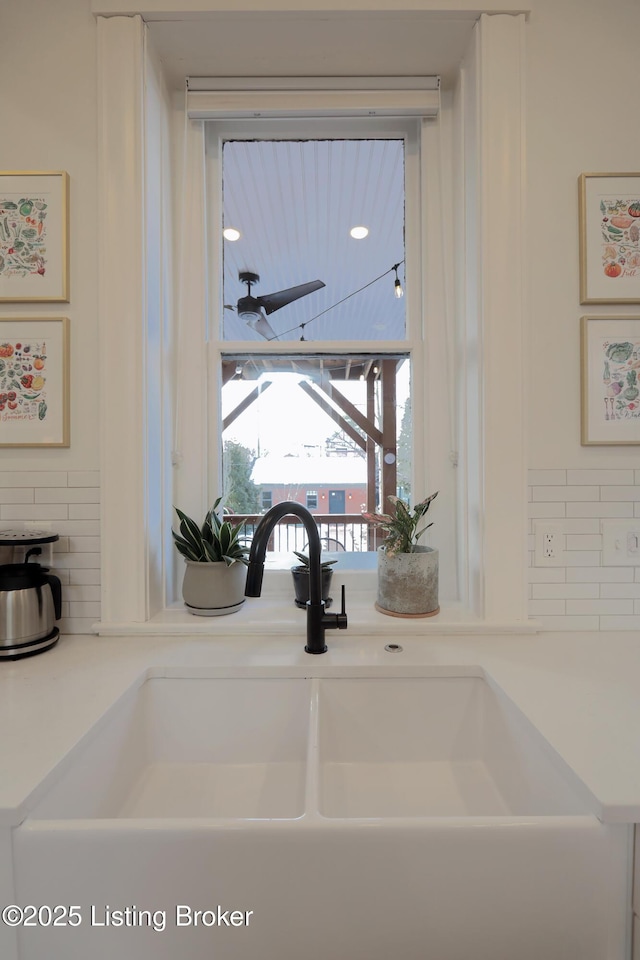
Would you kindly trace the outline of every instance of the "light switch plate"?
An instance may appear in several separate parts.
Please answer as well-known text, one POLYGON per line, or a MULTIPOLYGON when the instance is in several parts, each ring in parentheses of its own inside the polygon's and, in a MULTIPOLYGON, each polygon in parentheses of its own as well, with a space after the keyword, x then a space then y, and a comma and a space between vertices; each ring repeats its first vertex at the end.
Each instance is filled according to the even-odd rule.
POLYGON ((640 520, 630 519, 623 520, 601 520, 601 528, 603 540, 602 555, 602 563, 606 566, 640 566, 640 520))

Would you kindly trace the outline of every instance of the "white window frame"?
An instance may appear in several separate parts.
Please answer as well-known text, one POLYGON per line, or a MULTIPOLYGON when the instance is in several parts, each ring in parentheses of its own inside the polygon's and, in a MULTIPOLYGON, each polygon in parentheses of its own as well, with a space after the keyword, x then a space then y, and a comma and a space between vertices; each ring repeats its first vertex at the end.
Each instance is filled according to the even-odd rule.
MULTIPOLYGON (((208 257, 208 366, 210 390, 209 397, 209 453, 208 472, 210 497, 221 489, 222 463, 221 360, 224 353, 250 353, 265 355, 323 353, 340 355, 350 353, 371 353, 379 356, 401 352, 409 355, 411 366, 411 393, 414 409, 424 409, 425 357, 422 278, 423 272, 421 199, 423 195, 421 149, 423 121, 409 118, 341 118, 216 121, 207 121, 205 127, 208 257), (397 340, 240 341, 223 339, 223 299, 221 262, 222 190, 222 143, 228 139, 274 139, 402 139, 404 143, 405 171, 405 339, 397 340)), ((422 489, 426 468, 426 418, 414 418, 411 489, 422 489)))

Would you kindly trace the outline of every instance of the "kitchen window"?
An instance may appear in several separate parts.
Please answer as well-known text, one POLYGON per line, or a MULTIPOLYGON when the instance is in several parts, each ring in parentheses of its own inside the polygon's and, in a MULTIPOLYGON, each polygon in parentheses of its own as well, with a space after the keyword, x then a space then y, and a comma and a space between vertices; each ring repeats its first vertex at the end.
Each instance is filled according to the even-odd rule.
MULTIPOLYGON (((307 501, 305 482, 343 491, 345 524, 355 502, 353 522, 362 528, 361 508, 379 509, 391 493, 411 497, 414 441, 411 414, 411 385, 422 366, 418 211, 419 131, 416 121, 331 120, 308 121, 212 122, 206 125, 208 181, 208 225, 211 254, 209 333, 213 371, 220 386, 213 411, 222 424, 222 441, 245 445, 256 465, 250 481, 257 484, 265 460, 282 459, 280 476, 269 475, 270 487, 287 492, 274 498, 307 501), (310 459, 317 460, 317 474, 303 475, 310 459), (280 393, 289 374, 289 393, 280 393)), ((372 549, 366 530, 349 533, 347 550, 372 549)), ((317 492, 311 509, 322 510, 317 492)))

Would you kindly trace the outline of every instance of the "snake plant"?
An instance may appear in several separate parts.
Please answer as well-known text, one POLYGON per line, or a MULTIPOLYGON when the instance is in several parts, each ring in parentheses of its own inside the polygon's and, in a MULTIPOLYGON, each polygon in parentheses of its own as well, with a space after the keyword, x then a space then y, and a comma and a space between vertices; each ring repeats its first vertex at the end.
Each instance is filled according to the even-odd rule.
POLYGON ((216 511, 223 498, 219 497, 207 513, 201 526, 179 509, 174 507, 180 521, 178 534, 172 529, 172 534, 177 549, 187 560, 210 563, 223 562, 228 566, 236 562, 247 564, 248 549, 243 542, 242 533, 244 524, 235 525, 226 520, 221 520, 216 511))

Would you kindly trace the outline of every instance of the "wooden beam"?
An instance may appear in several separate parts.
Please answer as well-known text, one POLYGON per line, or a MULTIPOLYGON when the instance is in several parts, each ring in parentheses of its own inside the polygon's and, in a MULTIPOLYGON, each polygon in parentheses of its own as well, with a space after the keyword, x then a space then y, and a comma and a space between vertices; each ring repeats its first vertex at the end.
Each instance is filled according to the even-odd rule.
POLYGON ((264 381, 263 383, 255 387, 253 391, 243 400, 224 418, 222 425, 224 432, 237 418, 248 407, 271 385, 271 381, 264 381))
POLYGON ((376 427, 373 420, 362 414, 360 410, 350 401, 330 382, 328 385, 320 384, 320 388, 353 420, 360 429, 378 445, 382 444, 383 437, 381 431, 376 427))
POLYGON ((357 431, 332 407, 321 397, 315 392, 311 385, 301 380, 298 385, 324 411, 356 444, 364 450, 366 450, 366 442, 362 435, 357 431))

